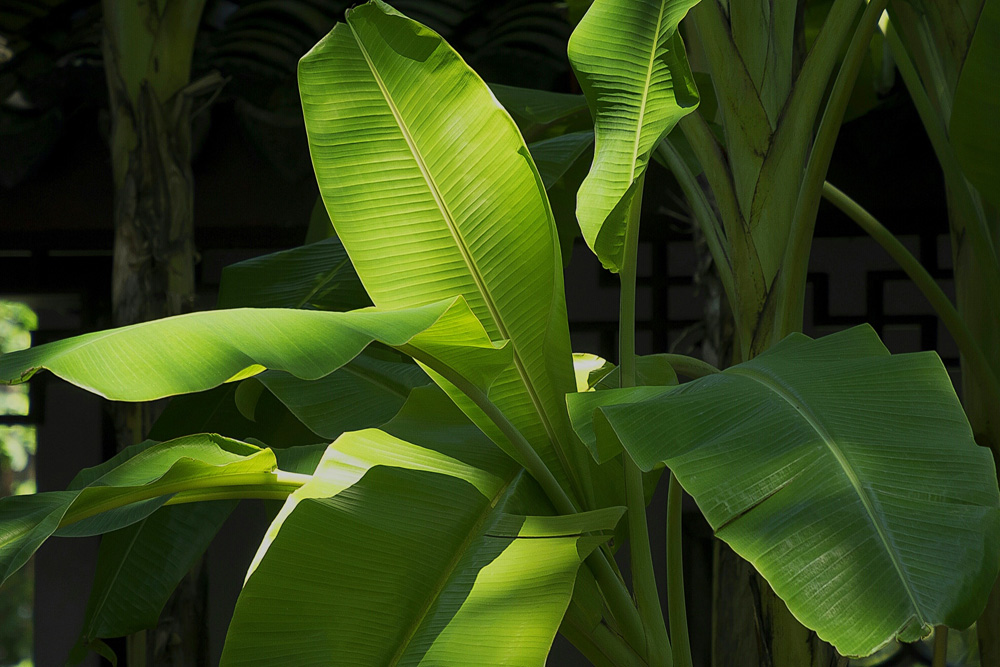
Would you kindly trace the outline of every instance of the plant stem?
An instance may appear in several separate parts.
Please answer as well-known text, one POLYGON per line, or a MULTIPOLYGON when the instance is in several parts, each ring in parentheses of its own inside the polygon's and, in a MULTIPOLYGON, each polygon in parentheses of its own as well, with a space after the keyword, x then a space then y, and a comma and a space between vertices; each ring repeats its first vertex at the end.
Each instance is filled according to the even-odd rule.
MULTIPOLYGON (((634 588, 639 615, 645 630, 649 667, 664 667, 672 664, 672 654, 660 604, 653 566, 645 508, 645 499, 641 471, 626 451, 623 456, 631 562, 634 588)), ((638 248, 639 222, 644 176, 640 176, 635 195, 625 214, 626 221, 625 244, 620 276, 621 282, 619 335, 619 363, 620 387, 635 387, 635 294, 638 248)))
POLYGON ((610 562, 610 556, 602 550, 594 550, 586 560, 604 597, 613 616, 620 626, 624 639, 633 650, 642 656, 646 654, 647 641, 639 613, 620 575, 615 572, 610 562))
POLYGON ((771 288, 779 291, 771 342, 776 342, 792 332, 801 330, 804 307, 806 281, 811 244, 824 181, 848 103, 861 66, 867 56, 868 48, 881 15, 889 0, 871 0, 865 9, 847 51, 835 81, 815 137, 799 192, 777 285, 771 288))
POLYGON ((658 146, 656 150, 667 164, 677 180, 692 209, 695 218, 704 236, 717 271, 730 303, 735 303, 735 296, 730 253, 722 226, 696 178, 667 137, 658 146))
MULTIPOLYGON (((558 512, 565 514, 577 513, 579 509, 526 439, 481 389, 439 360, 413 346, 404 345, 397 348, 417 361, 450 383, 472 401, 501 432, 520 458, 519 462, 539 484, 558 512)), ((643 650, 646 642, 639 615, 628 594, 623 581, 613 570, 604 551, 598 548, 586 559, 615 619, 622 628, 625 639, 636 651, 643 650)))
POLYGON ((684 584, 682 538, 682 510, 683 490, 672 472, 669 481, 667 508, 667 545, 666 549, 668 612, 674 663, 675 667, 693 667, 687 618, 684 584))
POLYGON ((940 625, 935 627, 933 650, 933 656, 932 667, 947 667, 948 626, 940 625))
POLYGON ((665 358, 677 374, 693 379, 696 379, 721 372, 720 370, 705 361, 685 355, 669 353, 658 355, 665 358))
POLYGON ((129 667, 146 667, 147 663, 147 634, 146 630, 141 630, 126 636, 126 647, 129 667))
POLYGON ((585 656, 589 660, 597 667, 646 667, 646 662, 620 637, 609 629, 604 622, 599 623, 594 629, 587 631, 578 625, 576 620, 568 614, 560 628, 560 632, 566 636, 585 656))
POLYGON ((978 265, 984 289, 989 293, 1000 293, 1000 260, 989 229, 984 218, 982 208, 977 203, 972 189, 952 148, 942 120, 935 110, 916 69, 909 57, 905 47, 890 22, 885 32, 894 60, 921 120, 954 198, 955 203, 966 222, 966 229, 972 243, 973 254, 978 265))
POLYGON ((957 310, 933 278, 897 238, 866 210, 844 193, 826 181, 823 187, 823 196, 854 221, 876 241, 900 266, 922 292, 957 343, 962 354, 981 370, 996 403, 1000 406, 1000 383, 987 357, 957 310))
POLYGON ((397 348, 439 375, 450 383, 477 406, 486 417, 497 427, 516 453, 519 462, 539 484, 557 511, 563 514, 572 514, 581 511, 531 445, 521 433, 489 398, 484 391, 440 360, 411 345, 405 344, 397 348))

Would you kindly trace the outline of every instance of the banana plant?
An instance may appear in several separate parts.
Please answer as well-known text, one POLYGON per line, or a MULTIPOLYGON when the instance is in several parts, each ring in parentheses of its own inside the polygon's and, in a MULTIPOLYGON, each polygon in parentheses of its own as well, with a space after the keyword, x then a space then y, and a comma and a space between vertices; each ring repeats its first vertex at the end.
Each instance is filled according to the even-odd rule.
MULTIPOLYGON (((885 25, 887 39, 904 82, 917 109, 945 177, 957 298, 955 304, 925 289, 940 314, 961 342, 963 403, 979 443, 996 453, 1000 451, 1000 358, 1000 304, 995 296, 1000 288, 1000 180, 996 157, 1000 148, 1000 131, 993 120, 1000 101, 994 65, 1000 57, 1000 3, 990 0, 953 6, 947 3, 893 3, 885 25)), ((1000 583, 995 583, 987 608, 977 623, 978 645, 982 665, 1000 662, 1000 583)))
POLYGON ((941 362, 933 353, 890 355, 866 326, 815 341, 796 333, 725 372, 680 354, 639 357, 634 353, 635 279, 642 190, 649 159, 680 120, 694 112, 700 100, 678 28, 692 0, 595 0, 575 31, 568 50, 594 118, 594 161, 577 199, 582 235, 605 266, 620 273, 623 290, 619 365, 570 350, 559 237, 545 179, 532 154, 579 159, 580 150, 532 150, 495 94, 437 33, 377 0, 355 7, 300 63, 298 84, 320 196, 338 237, 233 269, 228 278, 259 294, 251 300, 224 289, 224 308, 94 333, 0 356, 0 381, 25 382, 42 369, 110 400, 135 402, 178 396, 145 441, 78 475, 66 491, 0 500, 0 577, 7 578, 49 537, 106 534, 92 598, 76 657, 154 620, 165 597, 236 500, 258 498, 283 502, 252 560, 227 636, 221 664, 543 665, 558 631, 596 666, 691 665, 679 552, 681 488, 691 494, 716 532, 767 579, 797 618, 847 655, 867 655, 894 638, 912 642, 940 624, 963 628, 977 618, 1000 565, 1000 492, 991 455, 977 444, 941 362), (666 466, 670 470, 667 617, 661 609, 645 515, 648 492, 666 466), (613 556, 621 536, 630 542, 629 578, 613 556))

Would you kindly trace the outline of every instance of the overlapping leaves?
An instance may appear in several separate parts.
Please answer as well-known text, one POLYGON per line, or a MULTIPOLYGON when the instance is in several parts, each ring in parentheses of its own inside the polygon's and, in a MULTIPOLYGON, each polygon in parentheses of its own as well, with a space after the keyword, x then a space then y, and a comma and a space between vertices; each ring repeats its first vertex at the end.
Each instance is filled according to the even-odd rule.
POLYGON ((890 355, 869 326, 862 326, 818 340, 795 334, 752 361, 674 388, 638 388, 572 396, 570 406, 582 437, 604 457, 621 445, 643 470, 665 463, 696 501, 717 534, 758 569, 796 616, 845 655, 867 655, 894 637, 908 642, 926 635, 936 623, 962 628, 974 621, 997 574, 1000 543, 1000 497, 991 453, 977 446, 944 367, 934 353, 890 355))

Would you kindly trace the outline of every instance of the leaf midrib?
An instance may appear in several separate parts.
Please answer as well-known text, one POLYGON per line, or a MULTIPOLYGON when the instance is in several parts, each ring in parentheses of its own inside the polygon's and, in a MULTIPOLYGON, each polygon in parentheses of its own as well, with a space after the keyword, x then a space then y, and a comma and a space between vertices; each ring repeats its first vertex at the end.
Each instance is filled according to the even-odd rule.
POLYGON ((409 396, 411 389, 402 383, 394 381, 372 369, 365 366, 368 361, 360 355, 346 364, 342 368, 351 374, 359 378, 400 398, 405 399, 409 396))
MULTIPOLYGON (((527 373, 518 350, 518 341, 510 336, 504 322, 500 316, 492 297, 464 239, 459 232, 456 220, 447 205, 428 167, 425 163, 406 122, 399 111, 363 42, 349 19, 347 23, 362 55, 386 103, 389 108, 412 155, 439 209, 451 235, 465 262, 467 267, 502 338, 510 340, 512 344, 513 360, 519 375, 540 420, 545 429, 549 442, 555 445, 559 440, 540 399, 527 373)), ((575 478, 574 472, 560 446, 552 446, 570 480, 575 478)))
POLYGON ((295 308, 301 309, 322 289, 337 277, 342 268, 349 262, 349 257, 346 256, 304 296, 297 304, 295 308))
POLYGON ((903 567, 891 543, 887 529, 875 510, 873 501, 862 485, 857 473, 835 440, 819 420, 805 404, 797 398, 791 390, 778 380, 762 372, 744 367, 731 367, 726 373, 745 377, 760 384, 782 399, 800 415, 817 434, 834 457, 859 497, 880 540, 894 567, 916 615, 921 625, 927 625, 903 567))
POLYGON ((404 656, 410 644, 426 618, 430 610, 446 588, 459 564, 466 554, 476 539, 485 536, 483 528, 487 521, 497 509, 497 504, 521 473, 523 469, 515 469, 485 506, 483 511, 474 524, 470 527, 467 537, 463 541, 446 567, 431 594, 427 598, 423 607, 416 613, 412 622, 391 660, 387 663, 389 667, 395 667, 404 656))
POLYGON ((651 84, 652 71, 658 44, 666 1, 661 0, 657 20, 653 34, 645 82, 643 89, 633 148, 629 182, 635 181, 635 169, 638 156, 640 139, 642 132, 644 116, 648 101, 648 95, 651 84))
POLYGON ((96 638, 96 626, 100 615, 110 595, 114 584, 118 579, 125 565, 127 559, 135 546, 142 531, 149 518, 149 515, 141 520, 136 528, 128 545, 123 551, 116 568, 108 583, 103 588, 99 601, 95 604, 93 614, 90 619, 85 630, 82 634, 89 640, 96 638))

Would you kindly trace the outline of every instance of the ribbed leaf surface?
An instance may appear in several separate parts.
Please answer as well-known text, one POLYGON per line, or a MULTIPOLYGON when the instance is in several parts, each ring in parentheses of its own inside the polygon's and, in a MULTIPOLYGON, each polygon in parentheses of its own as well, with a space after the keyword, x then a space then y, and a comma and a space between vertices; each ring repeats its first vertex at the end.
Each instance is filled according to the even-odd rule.
MULTIPOLYGON (((977 446, 946 371, 934 352, 890 356, 870 327, 864 326, 816 340, 795 334, 752 361, 651 396, 635 397, 639 402, 602 407, 595 414, 598 441, 615 437, 644 470, 665 462, 696 501, 717 534, 757 568, 800 621, 846 655, 868 655, 894 637, 913 642, 939 624, 965 628, 975 620, 997 575, 1000 544, 1000 495, 990 451, 977 446)), ((628 401, 628 389, 582 395, 615 395, 628 401)))
POLYGON ((479 386, 488 387, 499 372, 509 366, 510 350, 492 342, 461 298, 410 309, 394 311, 365 310, 346 313, 279 309, 239 309, 194 313, 67 339, 0 356, 0 383, 24 382, 42 367, 83 388, 113 400, 139 401, 204 390, 269 369, 285 371, 305 380, 323 377, 344 365, 375 340, 391 346, 413 345, 434 358, 446 358, 448 365, 479 386))
POLYGON ((83 647, 97 638, 117 637, 155 627, 163 608, 179 582, 188 572, 236 505, 237 501, 229 500, 162 507, 141 521, 105 535, 101 542, 97 568, 79 642, 83 647))
POLYGON ((335 226, 367 291, 378 306, 388 308, 417 306, 462 294, 490 335, 511 340, 515 362, 491 389, 490 398, 518 426, 564 485, 575 476, 567 452, 571 436, 562 396, 574 388, 559 249, 552 216, 539 175, 517 129, 485 84, 435 32, 399 14, 379 0, 357 7, 300 62, 299 81, 304 116, 319 188, 335 226))
POLYGON ((314 243, 233 264, 224 268, 219 289, 218 308, 258 307, 263 308, 313 308, 323 310, 348 311, 372 305, 348 258, 343 246, 337 238, 328 238, 314 243))
POLYGON ((439 452, 428 450, 374 429, 342 435, 328 450, 312 481, 292 495, 269 530, 237 604, 222 660, 222 665, 270 665, 276 662, 300 665, 543 665, 572 593, 581 560, 606 537, 582 534, 610 529, 621 515, 622 507, 562 517, 529 517, 504 512, 523 472, 497 459, 491 473, 439 452))
POLYGON ((71 518, 75 521, 59 534, 90 535, 118 530, 152 514, 173 494, 200 483, 222 484, 226 481, 245 484, 263 483, 275 476, 276 461, 272 451, 213 435, 195 435, 160 444, 148 442, 128 448, 109 461, 81 472, 70 486, 70 490, 0 499, 0 583, 20 567, 57 528, 62 521, 71 518))
POLYGON ((309 429, 330 441, 345 432, 379 425, 391 419, 403 405, 412 389, 432 383, 430 378, 415 364, 362 353, 334 373, 316 380, 303 380, 287 373, 267 371, 245 382, 260 382, 309 429))
POLYGON ((677 28, 679 22, 698 0, 596 0, 574 31, 569 43, 569 58, 594 115, 596 141, 594 163, 578 194, 577 214, 584 238, 606 268, 618 272, 621 264, 625 229, 624 217, 615 211, 625 210, 648 163, 652 150, 678 121, 697 107, 698 94, 677 28))
MULTIPOLYGON (((105 535, 101 541, 97 567, 80 637, 71 657, 82 658, 88 649, 102 651, 101 638, 117 637, 154 627, 167 600, 196 559, 203 553, 236 504, 235 499, 211 502, 189 503, 162 507, 140 521, 105 535)), ((327 444, 274 450, 279 468, 284 471, 305 474, 313 474, 327 444)), ((120 455, 101 468, 109 470, 124 460, 120 455)), ((93 476, 89 474, 74 482, 81 483, 93 476)))

